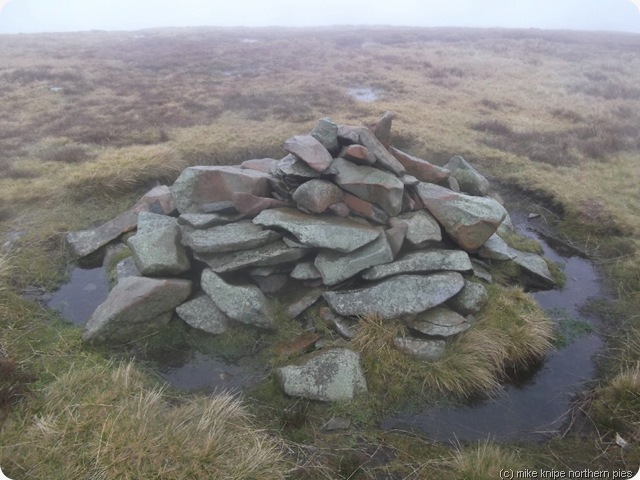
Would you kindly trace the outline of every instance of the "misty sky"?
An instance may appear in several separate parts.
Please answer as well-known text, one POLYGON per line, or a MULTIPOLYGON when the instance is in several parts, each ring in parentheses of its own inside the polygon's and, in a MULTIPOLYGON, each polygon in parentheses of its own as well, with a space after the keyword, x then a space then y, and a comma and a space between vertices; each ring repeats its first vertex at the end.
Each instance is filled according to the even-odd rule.
POLYGON ((0 0, 0 33, 15 33, 96 30, 130 30, 167 26, 282 26, 355 25, 456 26, 536 28, 622 31, 640 33, 640 0, 313 0, 33 0, 0 0))

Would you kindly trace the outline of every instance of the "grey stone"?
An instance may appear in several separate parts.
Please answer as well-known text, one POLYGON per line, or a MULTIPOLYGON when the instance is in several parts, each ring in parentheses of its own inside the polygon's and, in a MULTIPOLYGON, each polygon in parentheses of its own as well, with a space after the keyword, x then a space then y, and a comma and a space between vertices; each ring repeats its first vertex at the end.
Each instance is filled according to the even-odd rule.
POLYGON ((330 118, 323 118, 319 120, 310 133, 310 135, 320 142, 330 153, 337 153, 339 147, 337 135, 338 131, 338 125, 333 122, 330 118))
POLYGON ((203 253, 212 253, 227 252, 250 249, 266 245, 274 242, 282 238, 282 234, 259 226, 250 221, 241 221, 235 223, 224 225, 211 227, 203 230, 196 230, 186 227, 182 227, 182 243, 186 246, 190 247, 194 252, 203 253))
POLYGON ((169 216, 147 212, 140 212, 138 216, 137 227, 137 234, 141 234, 150 233, 163 228, 176 226, 178 221, 174 218, 169 216))
POLYGON ((351 428, 351 420, 347 418, 341 417, 333 417, 323 426, 323 430, 328 431, 345 430, 351 428))
POLYGON ((240 168, 254 170, 273 175, 278 162, 279 161, 271 158, 264 158, 260 159, 253 159, 244 161, 240 164, 240 168))
POLYGON ((275 329, 274 315, 272 308, 264 294, 254 285, 232 285, 226 282, 210 269, 206 269, 202 271, 201 286, 218 308, 230 319, 249 325, 269 329, 275 329))
POLYGON ((357 332, 359 321, 354 319, 340 316, 335 314, 330 308, 322 307, 319 311, 319 315, 322 320, 323 321, 328 324, 341 336, 346 339, 350 339, 354 337, 357 332))
POLYGON ((331 166, 335 169, 337 173, 334 179, 335 183, 343 189, 353 194, 362 199, 378 205, 388 214, 392 216, 398 215, 401 211, 402 207, 402 198, 404 190, 404 185, 398 178, 388 173, 373 167, 363 166, 356 165, 346 160, 340 158, 336 158, 331 166))
POLYGON ((388 214, 379 207, 370 202, 369 202, 349 193, 345 193, 344 198, 344 203, 355 213, 367 219, 373 220, 375 222, 381 224, 385 224, 388 222, 389 218, 388 214))
POLYGON ((289 176, 304 179, 314 179, 320 177, 320 173, 312 168, 306 163, 297 157, 296 155, 291 154, 286 156, 277 163, 275 174, 278 176, 289 176))
POLYGON ((400 179, 405 186, 415 186, 421 181, 416 178, 417 177, 410 175, 406 174, 402 176, 401 175, 400 179))
POLYGON ((448 308, 440 306, 421 313, 414 317, 404 321, 405 325, 412 329, 424 334, 434 336, 449 337, 465 331, 471 327, 471 323, 467 319, 461 315, 448 308))
POLYGON ((369 152, 367 148, 361 145, 356 144, 352 144, 347 146, 343 148, 338 156, 346 159, 358 165, 365 165, 369 166, 373 165, 376 161, 375 157, 369 152))
POLYGON ((320 272, 315 266, 313 260, 304 261, 298 262, 291 273, 291 278, 298 280, 313 280, 322 278, 320 272))
POLYGON ((352 400, 357 394, 367 392, 366 381, 360 363, 360 355, 356 352, 347 349, 337 348, 314 353, 306 357, 301 365, 291 365, 276 369, 275 374, 280 385, 286 395, 314 400, 331 402, 352 400))
POLYGON ((321 274, 324 284, 328 286, 335 285, 353 276, 359 272, 374 265, 389 262, 393 260, 393 253, 385 235, 381 229, 378 238, 372 242, 358 249, 348 253, 343 253, 330 250, 323 250, 317 256, 314 263, 316 267, 321 274))
POLYGON ((425 206, 444 228, 456 243, 469 252, 474 252, 479 248, 494 234, 506 215, 506 210, 495 200, 484 197, 476 197, 454 192, 446 188, 431 184, 421 183, 415 188, 425 206))
POLYGON ((488 301, 488 294, 486 288, 481 284, 465 280, 464 286, 462 290, 448 301, 447 305, 457 312, 462 315, 477 314, 485 306, 488 301))
POLYGON ((129 238, 127 243, 132 252, 137 269, 142 275, 149 276, 176 275, 188 271, 191 267, 185 247, 180 243, 181 231, 174 219, 170 217, 163 217, 174 222, 164 227, 153 228, 149 225, 155 224, 158 219, 145 223, 142 229, 134 236, 129 238))
POLYGON ((517 255, 497 233, 495 233, 477 250, 477 255, 482 258, 496 260, 501 260, 503 261, 515 258, 517 255))
POLYGON ((344 125, 340 125, 338 129, 338 138, 351 143, 357 143, 366 147, 369 151, 376 159, 375 165, 380 168, 387 170, 398 176, 400 176, 406 173, 404 166, 394 157, 376 137, 372 131, 365 127, 352 126, 344 125))
POLYGON ((248 250, 234 252, 220 253, 200 253, 194 252, 194 257, 199 260, 205 263, 215 272, 220 273, 229 272, 249 267, 268 266, 283 264, 297 260, 303 257, 312 250, 311 249, 291 247, 280 240, 273 243, 263 246, 248 250))
POLYGON ((113 219, 93 229, 67 233, 64 238, 74 257, 79 258, 85 257, 97 251, 102 247, 121 236, 124 233, 131 231, 136 228, 138 214, 130 210, 119 215, 113 219))
POLYGON ((331 155, 325 147, 312 135, 297 135, 287 140, 284 145, 284 149, 288 152, 297 156, 315 171, 322 172, 328 168, 333 159, 331 155))
POLYGON ((520 251, 516 249, 511 249, 517 256, 511 260, 513 262, 520 267, 525 276, 524 283, 536 288, 553 288, 556 284, 549 268, 545 260, 537 254, 520 251))
MULTIPOLYGON (((203 213, 210 213, 231 214, 235 213, 235 206, 234 201, 230 200, 223 200, 225 201, 220 201, 208 203, 204 203, 200 205, 200 208, 203 213)), ((237 195, 234 191, 233 196, 237 195)))
POLYGON ((489 284, 493 283, 492 282, 492 276, 487 269, 486 265, 475 259, 470 260, 472 263, 474 276, 484 281, 489 284))
POLYGON ((146 334, 159 328, 170 320, 173 309, 182 303, 191 294, 192 281, 173 279, 156 279, 141 277, 128 277, 121 280, 111 291, 104 302, 96 309, 86 325, 82 337, 83 341, 95 343, 118 342, 127 342, 135 338, 146 334))
POLYGON ((228 215, 212 213, 213 214, 183 214, 178 217, 178 224, 198 229, 204 229, 219 225, 223 225, 237 221, 242 218, 242 215, 236 214, 228 215))
POLYGON ((193 299, 181 305, 176 308, 176 314, 191 327, 216 335, 224 333, 227 330, 229 321, 227 317, 216 305, 209 296, 201 292, 193 299))
POLYGON ((289 276, 285 274, 274 274, 267 276, 252 276, 252 278, 261 291, 266 294, 274 294, 280 292, 284 288, 288 281, 289 276))
POLYGON ((322 213, 332 204, 343 201, 344 197, 343 191, 337 186, 329 181, 316 179, 305 182, 296 189, 292 196, 299 208, 314 213, 322 213))
POLYGON ((450 171, 450 175, 456 179, 461 191, 472 195, 481 196, 487 195, 489 192, 490 185, 487 179, 482 175, 461 156, 453 156, 444 167, 450 171))
POLYGON ((440 359, 444 355, 446 348, 446 343, 444 340, 436 339, 419 339, 407 337, 398 337, 394 339, 394 344, 397 349, 419 360, 427 362, 434 362, 440 359))
POLYGON ((377 280, 394 275, 409 273, 429 272, 440 271, 453 271, 466 272, 472 270, 472 265, 468 254, 461 250, 454 250, 434 249, 408 253, 401 258, 393 262, 375 266, 368 269, 362 274, 362 278, 366 280, 377 280))
POLYGON ((394 259, 397 256, 401 249, 405 239, 408 230, 408 226, 402 223, 395 225, 388 229, 384 231, 392 251, 394 259))
POLYGON ((127 277, 132 277, 141 276, 141 275, 135 264, 135 261, 133 257, 128 257, 117 263, 116 268, 116 281, 119 282, 123 279, 127 277))
POLYGON ((392 121, 395 117, 392 111, 386 111, 380 118, 377 123, 374 130, 374 134, 375 136, 385 148, 388 148, 390 144, 391 132, 392 121))
POLYGON ((334 312, 346 316, 360 316, 372 314, 377 314, 386 319, 396 318, 409 314, 415 314, 440 305, 460 291, 465 284, 462 275, 457 272, 445 272, 425 276, 417 275, 401 275, 389 278, 375 285, 354 290, 344 291, 325 292, 323 296, 334 312))
POLYGON ((146 211, 166 215, 172 214, 176 209, 175 201, 169 187, 165 185, 160 185, 153 188, 145 194, 140 199, 132 209, 137 212, 146 211))
POLYGON ((260 197, 241 192, 233 193, 233 200, 236 210, 241 214, 248 217, 253 217, 265 209, 283 207, 292 205, 291 202, 287 202, 267 197, 260 197))
POLYGON ((202 205, 226 201, 233 201, 233 193, 242 192, 261 197, 268 197, 271 191, 268 179, 273 178, 268 174, 254 170, 225 166, 195 166, 186 168, 174 183, 171 189, 178 210, 181 214, 188 213, 204 213, 202 205))
POLYGON ((376 239, 380 233, 371 226, 366 226, 350 219, 324 216, 314 216, 302 213, 295 209, 287 208, 277 208, 263 211, 253 219, 254 223, 265 226, 282 228, 290 232, 302 243, 310 247, 327 248, 345 252, 350 252, 376 239))
POLYGON ((406 213, 390 219, 389 225, 394 226, 402 224, 407 226, 406 240, 412 245, 417 247, 421 247, 427 244, 427 242, 438 242, 442 240, 442 234, 440 225, 434 217, 428 212, 424 210, 419 210, 415 212, 406 213))
POLYGON ((278 296, 278 300, 283 307, 288 318, 296 318, 306 310, 318 301, 324 291, 324 288, 309 288, 298 286, 287 290, 282 294, 278 296))

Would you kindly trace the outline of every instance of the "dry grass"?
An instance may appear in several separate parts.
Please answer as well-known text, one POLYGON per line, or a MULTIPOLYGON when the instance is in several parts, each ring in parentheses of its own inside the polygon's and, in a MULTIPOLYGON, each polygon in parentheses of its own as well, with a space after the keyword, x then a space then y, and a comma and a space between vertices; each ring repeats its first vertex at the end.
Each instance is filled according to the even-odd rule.
POLYGON ((463 480, 493 480, 499 478, 504 478, 503 471, 516 473, 525 469, 518 452, 506 446, 501 446, 492 442, 486 441, 473 446, 459 447, 455 451, 454 456, 450 463, 455 472, 455 478, 463 480))
POLYGON ((59 377, 42 392, 45 402, 36 414, 22 419, 22 425, 12 425, 12 437, 3 439, 0 457, 4 472, 14 478, 168 478, 172 479, 213 478, 244 479, 267 478, 284 478, 286 465, 277 442, 253 426, 246 410, 235 397, 227 395, 181 400, 178 405, 172 405, 162 389, 149 388, 145 377, 135 370, 131 363, 113 368, 109 365, 87 369, 73 370, 59 377))

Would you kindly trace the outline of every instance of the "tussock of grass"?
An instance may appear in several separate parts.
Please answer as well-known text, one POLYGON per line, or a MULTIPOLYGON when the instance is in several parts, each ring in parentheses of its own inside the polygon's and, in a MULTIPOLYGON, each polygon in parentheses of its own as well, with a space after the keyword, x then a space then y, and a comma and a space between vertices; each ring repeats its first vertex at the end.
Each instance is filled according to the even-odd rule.
POLYGON ((4 439, 0 457, 5 473, 15 478, 166 478, 174 479, 217 478, 249 479, 262 478, 284 478, 285 464, 278 444, 264 433, 255 429, 246 410, 237 399, 229 395, 186 399, 176 406, 171 405, 164 391, 158 388, 149 388, 145 378, 132 364, 113 367, 109 365, 86 369, 72 370, 56 379, 42 392, 46 401, 37 415, 24 417, 21 425, 13 425, 13 437, 4 439))
POLYGON ((476 325, 450 342, 443 357, 435 362, 423 362, 415 360, 397 350, 393 344, 393 339, 404 334, 404 327, 398 322, 383 320, 375 315, 361 318, 359 328, 350 345, 362 353, 364 366, 370 389, 384 397, 384 402, 390 404, 415 395, 427 398, 435 393, 465 398, 477 393, 492 393, 500 388, 499 382, 505 368, 524 368, 543 357, 552 347, 553 325, 529 295, 519 288, 507 288, 493 285, 489 287, 489 303, 480 314, 476 325))
POLYGON ((130 192, 141 186, 157 181, 164 182, 172 182, 187 165, 185 161, 173 150, 164 146, 136 146, 104 151, 95 161, 83 163, 69 172, 61 187, 63 191, 75 198, 98 197, 112 197, 119 194, 130 192))
POLYGON ((600 426, 605 428, 608 432, 617 433, 635 441, 640 441, 640 361, 636 366, 621 372, 602 387, 596 389, 594 399, 590 409, 591 416, 600 426))
POLYGON ((455 451, 454 456, 450 463, 451 467, 455 470, 456 474, 455 478, 467 480, 493 480, 499 478, 504 478, 501 474, 502 471, 518 472, 524 470, 524 466, 517 451, 511 451, 505 446, 501 446, 488 441, 479 443, 475 446, 459 447, 455 451))

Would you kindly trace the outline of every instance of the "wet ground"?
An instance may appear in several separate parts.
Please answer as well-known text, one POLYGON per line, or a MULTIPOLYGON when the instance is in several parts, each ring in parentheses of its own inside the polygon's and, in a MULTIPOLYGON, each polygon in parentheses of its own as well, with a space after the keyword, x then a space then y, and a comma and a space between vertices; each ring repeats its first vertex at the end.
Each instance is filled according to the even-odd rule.
POLYGON ((549 434, 559 432, 565 423, 571 406, 571 398, 584 387, 585 382, 595 377, 594 357, 604 344, 596 331, 600 326, 599 318, 586 314, 582 309, 589 300, 605 297, 595 266, 585 259, 577 256, 564 257, 549 246, 535 231, 536 220, 529 221, 524 214, 515 213, 510 215, 520 233, 537 240, 542 246, 547 257, 561 265, 567 278, 566 285, 562 289, 536 292, 532 295, 555 322, 579 324, 586 333, 571 340, 570 344, 553 351, 543 363, 530 371, 519 375, 504 386, 504 391, 495 398, 478 400, 464 407, 450 408, 431 408, 422 412, 397 415, 384 419, 380 428, 413 430, 434 440, 443 441, 470 441, 490 438, 498 440, 529 439, 542 439, 549 434))

